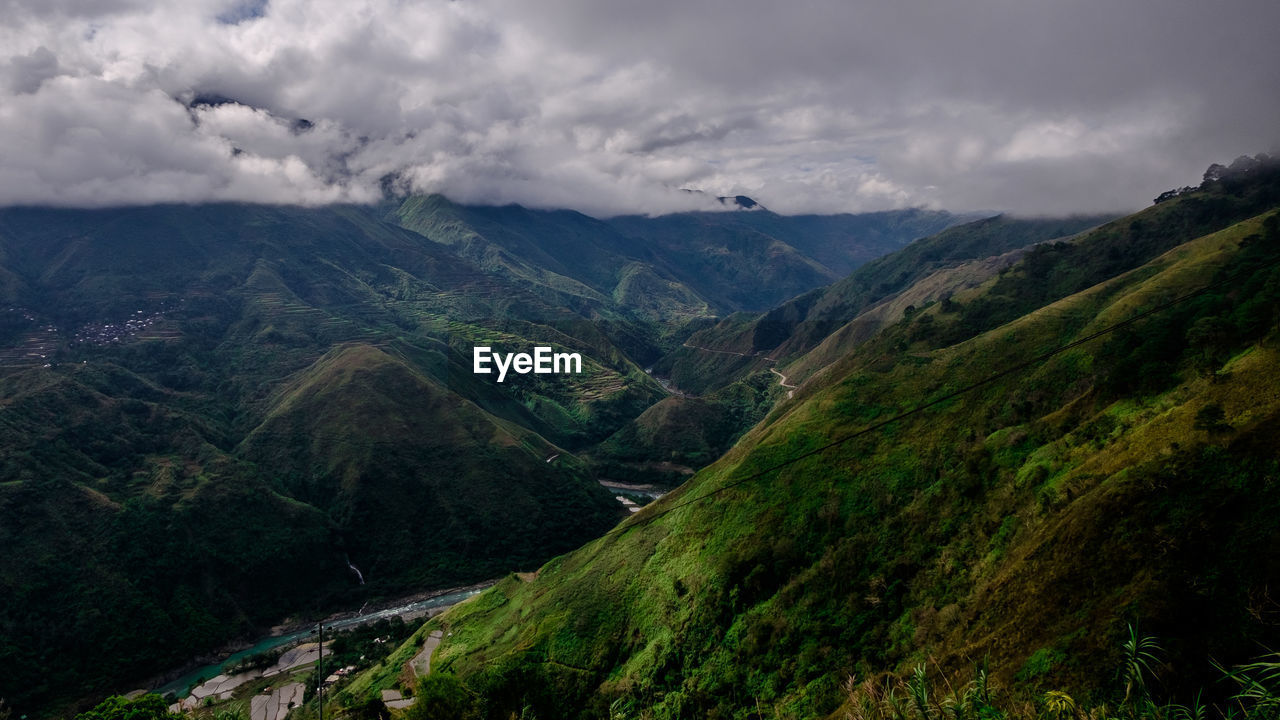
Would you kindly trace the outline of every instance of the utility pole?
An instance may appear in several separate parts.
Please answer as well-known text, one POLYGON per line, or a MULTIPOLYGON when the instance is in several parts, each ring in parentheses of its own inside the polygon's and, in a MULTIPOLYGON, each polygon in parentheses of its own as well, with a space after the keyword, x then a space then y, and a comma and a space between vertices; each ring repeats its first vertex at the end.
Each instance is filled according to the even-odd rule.
POLYGON ((323 664, 323 620, 318 623, 318 634, 319 642, 317 666, 317 696, 319 720, 323 720, 323 687, 324 683, 323 664))

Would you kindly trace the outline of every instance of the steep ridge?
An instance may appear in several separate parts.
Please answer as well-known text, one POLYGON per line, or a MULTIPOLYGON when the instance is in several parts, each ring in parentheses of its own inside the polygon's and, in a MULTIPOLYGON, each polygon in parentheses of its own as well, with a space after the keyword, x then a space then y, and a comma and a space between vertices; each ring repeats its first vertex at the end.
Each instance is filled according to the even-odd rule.
MULTIPOLYGON (((739 314, 728 317, 715 326, 694 333, 684 346, 663 359, 657 366, 672 377, 677 386, 701 393, 765 368, 764 358, 787 361, 805 354, 849 324, 857 323, 856 340, 863 340, 886 322, 896 321, 902 315, 891 312, 895 300, 912 287, 923 302, 981 282, 1017 258, 1019 250, 1046 240, 1066 237, 1109 220, 1108 216, 1038 219, 997 216, 955 226, 872 261, 832 285, 805 293, 761 314, 739 314), (758 358, 753 363, 707 353, 707 349, 731 351, 758 358), (930 291, 920 282, 933 274, 940 279, 930 291), (881 311, 856 322, 879 307, 881 311)), ((908 303, 897 303, 897 310, 905 307, 908 303)))
POLYGON ((694 333, 683 346, 654 365, 679 387, 702 393, 765 369, 764 362, 745 363, 728 356, 699 352, 697 348, 731 351, 772 360, 784 367, 826 341, 825 351, 790 370, 800 380, 821 368, 820 357, 828 361, 858 344, 886 320, 896 320, 895 304, 905 312, 908 307, 894 301, 908 285, 926 302, 947 300, 948 295, 982 281, 986 272, 1001 271, 991 297, 1000 298, 968 309, 963 332, 970 334, 1009 321, 1027 310, 1136 267, 1176 245, 1225 225, 1262 213, 1280 199, 1280 165, 1268 158, 1265 163, 1250 161, 1221 179, 1208 180, 1193 192, 1167 192, 1157 204, 1133 216, 1102 224, 1104 217, 1026 220, 997 217, 953 228, 865 266, 833 286, 807 293, 761 316, 741 315, 728 317, 717 326, 694 333), (1007 272, 1017 250, 1036 245, 1020 272, 1007 272), (947 270, 930 291, 918 283, 930 274, 947 270), (988 317, 982 314, 1002 303, 1002 310, 988 317))
POLYGON ((0 667, 0 695, 19 708, 47 712, 64 702, 136 681, 299 612, 311 613, 408 591, 474 580, 529 566, 597 534, 620 512, 610 493, 591 482, 571 455, 549 466, 542 449, 599 441, 667 394, 609 339, 614 327, 532 295, 418 234, 383 222, 369 208, 282 208, 228 205, 100 210, 11 209, 0 211, 0 244, 15 295, 2 309, 0 367, 0 533, 13 550, 0 565, 0 667), (582 375, 517 377, 500 384, 471 372, 474 343, 516 352, 539 344, 584 355, 582 375), (348 567, 348 558, 362 569, 364 586, 348 567))
POLYGON ((457 251, 464 257, 563 303, 600 303, 606 296, 626 297, 622 284, 638 274, 656 291, 643 294, 643 303, 659 307, 641 309, 669 325, 699 314, 766 308, 808 289, 827 284, 861 264, 959 220, 949 213, 912 210, 856 215, 812 216, 780 216, 768 211, 683 213, 656 217, 624 216, 603 221, 570 211, 533 210, 514 205, 499 207, 463 207, 438 196, 410 197, 387 215, 395 221, 457 251))
POLYGON ((911 317, 921 308, 939 302, 952 306, 954 296, 966 290, 980 286, 1014 264, 1026 254, 1028 248, 1020 248, 995 256, 961 262, 953 266, 940 269, 920 278, 902 290, 889 296, 868 308, 827 336, 815 347, 799 356, 794 362, 784 364, 793 382, 802 382, 816 372, 836 361, 884 328, 906 317, 911 317))
MULTIPOLYGON (((1060 687, 1116 698, 1109 656, 1129 621, 1163 638, 1165 685, 1181 697, 1219 677, 1209 662, 1243 661, 1280 638, 1280 631, 1255 604, 1280 579, 1276 447, 1280 442, 1280 403, 1276 325, 1280 310, 1280 224, 1274 211, 1240 223, 1219 215, 1219 228, 1111 276, 1109 262, 1147 252, 1130 230, 1160 213, 1131 218, 1085 245, 1101 265, 1082 268, 1074 244, 1027 257, 1002 280, 957 295, 947 312, 937 304, 885 330, 827 369, 780 406, 715 464, 608 535, 544 566, 532 581, 514 577, 435 622, 449 633, 432 666, 460 678, 486 713, 528 710, 550 716, 728 717, 765 708, 785 716, 824 717, 849 699, 841 683, 929 660, 960 679, 981 662, 1002 685, 1022 691, 1060 687), (1206 286, 1210 290, 1108 335, 836 447, 771 472, 768 468, 1057 347, 1206 286), (1102 281, 1053 299, 1054 289, 1086 281, 1094 271, 1102 281), (1020 276, 1060 280, 1032 290, 1020 276)), ((1213 205, 1220 187, 1211 187, 1181 200, 1213 205)), ((1260 184, 1232 197, 1258 200, 1271 191, 1260 184)), ((1182 219, 1186 208, 1158 208, 1182 219)))
POLYGON ((411 568, 418 582, 458 581, 529 564, 544 553, 564 551, 613 524, 617 504, 586 477, 571 457, 551 465, 544 458, 562 451, 530 431, 491 416, 382 350, 366 345, 349 345, 331 351, 279 392, 263 421, 243 440, 238 454, 262 467, 270 467, 282 492, 326 512, 346 554, 359 566, 400 575, 398 568, 411 568))
POLYGON ((667 268, 712 301, 721 312, 764 309, 802 292, 830 282, 871 259, 894 250, 919 237, 926 236, 961 219, 948 213, 911 210, 857 215, 807 216, 780 216, 764 209, 747 212, 683 213, 652 218, 633 216, 612 218, 608 222, 621 233, 644 239, 667 268))

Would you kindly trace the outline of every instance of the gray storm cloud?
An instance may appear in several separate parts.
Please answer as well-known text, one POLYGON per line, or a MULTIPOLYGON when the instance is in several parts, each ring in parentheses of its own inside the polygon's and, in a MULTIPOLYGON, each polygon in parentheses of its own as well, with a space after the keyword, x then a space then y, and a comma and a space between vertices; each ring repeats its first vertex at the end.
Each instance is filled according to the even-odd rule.
POLYGON ((1273 40, 1280 9, 1272 0, 1212 3, 1165 0, 940 3, 915 0, 887 3, 815 0, 787 5, 762 1, 478 0, 280 0, 156 2, 137 0, 6 0, 0 8, 0 203, 88 206, 166 202, 237 201, 315 204, 375 201, 386 191, 442 192, 460 201, 570 207, 598 215, 707 208, 713 195, 748 194, 780 212, 839 212, 910 206, 999 209, 1027 213, 1134 209, 1167 188, 1194 182, 1208 163, 1275 148, 1280 136, 1280 45, 1273 40))

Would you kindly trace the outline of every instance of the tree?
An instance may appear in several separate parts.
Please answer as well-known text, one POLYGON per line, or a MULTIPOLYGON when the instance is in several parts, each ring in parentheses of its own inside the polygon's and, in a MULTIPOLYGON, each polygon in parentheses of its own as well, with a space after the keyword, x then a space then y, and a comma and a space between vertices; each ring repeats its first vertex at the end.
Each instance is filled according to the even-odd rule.
POLYGON ((121 696, 108 697, 91 710, 77 715, 74 720, 185 720, 182 714, 170 712, 162 698, 156 694, 147 694, 131 700, 121 696))
POLYGON ((391 716, 390 711, 382 700, 376 698, 372 698, 366 702, 351 708, 349 716, 353 720, 390 720, 391 716))
POLYGON ((1223 432, 1231 429, 1231 426, 1225 422, 1226 418, 1224 409, 1219 405, 1214 403, 1204 406, 1201 410, 1197 412, 1194 423, 1194 427, 1199 430, 1204 430, 1210 432, 1223 432))
POLYGON ((437 672, 424 677, 420 682, 416 696, 417 700, 408 713, 409 720, 459 720, 474 716, 474 706, 472 698, 459 679, 450 674, 437 672))
POLYGON ((1228 169, 1221 164, 1213 163, 1206 170, 1203 176, 1202 187, 1221 180, 1228 169))

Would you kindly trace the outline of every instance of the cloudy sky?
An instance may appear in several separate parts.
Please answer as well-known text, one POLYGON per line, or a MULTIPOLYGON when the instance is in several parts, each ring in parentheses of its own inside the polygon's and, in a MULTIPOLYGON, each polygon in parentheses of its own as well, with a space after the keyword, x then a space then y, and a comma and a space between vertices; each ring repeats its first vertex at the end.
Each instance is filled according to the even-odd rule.
POLYGON ((597 215, 686 209, 708 201, 684 187, 714 195, 748 194, 778 212, 841 212, 917 206, 1033 213, 1136 209, 1168 187, 1196 183, 1207 164, 1280 148, 1280 4, 1273 0, 856 0, 734 0, 183 0, 0 0, 0 203, 80 206, 230 200, 294 203, 377 200, 385 190, 444 193, 460 201, 570 207, 597 215))

